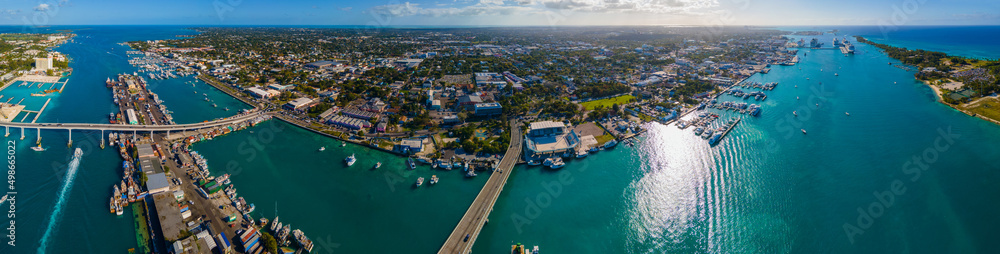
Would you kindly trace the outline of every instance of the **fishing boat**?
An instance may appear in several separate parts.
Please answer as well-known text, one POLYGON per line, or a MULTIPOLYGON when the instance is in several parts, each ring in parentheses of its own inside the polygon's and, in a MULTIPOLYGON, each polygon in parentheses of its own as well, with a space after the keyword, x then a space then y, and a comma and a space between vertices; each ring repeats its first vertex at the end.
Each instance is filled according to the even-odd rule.
POLYGON ((439 179, 436 175, 432 175, 430 179, 430 184, 433 185, 437 183, 439 179))
POLYGON ((355 155, 353 153, 352 155, 346 158, 345 161, 348 167, 352 166, 356 161, 355 155))
POLYGON ((416 181, 416 186, 418 187, 422 185, 424 181, 424 178, 422 177, 418 177, 418 179, 416 181))

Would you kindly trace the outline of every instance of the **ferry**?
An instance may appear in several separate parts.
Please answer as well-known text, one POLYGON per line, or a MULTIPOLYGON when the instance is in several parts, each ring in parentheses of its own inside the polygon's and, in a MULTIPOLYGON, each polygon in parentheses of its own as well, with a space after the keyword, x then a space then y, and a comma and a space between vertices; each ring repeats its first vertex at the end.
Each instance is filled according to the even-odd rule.
POLYGON ((416 186, 418 187, 422 185, 424 181, 424 178, 422 177, 418 177, 418 179, 416 181, 416 186))
POLYGON ((409 166, 409 167, 411 170, 415 169, 415 163, 413 159, 412 160, 412 156, 410 159, 409 157, 407 161, 409 166))
POLYGON ((325 147, 322 147, 317 150, 321 152, 324 151, 325 151, 325 147))
POLYGON ((31 147, 31 149, 37 152, 42 152, 46 150, 45 148, 41 147, 40 143, 38 146, 35 146, 31 147))
POLYGON ((377 162, 375 166, 374 165, 374 169, 378 169, 380 168, 382 164, 381 162, 377 162))
POLYGON ((349 167, 353 165, 356 161, 355 155, 353 153, 352 155, 346 158, 345 161, 347 166, 349 167))
POLYGON ((435 184, 437 183, 439 179, 436 175, 432 175, 430 179, 430 184, 434 185, 435 184))

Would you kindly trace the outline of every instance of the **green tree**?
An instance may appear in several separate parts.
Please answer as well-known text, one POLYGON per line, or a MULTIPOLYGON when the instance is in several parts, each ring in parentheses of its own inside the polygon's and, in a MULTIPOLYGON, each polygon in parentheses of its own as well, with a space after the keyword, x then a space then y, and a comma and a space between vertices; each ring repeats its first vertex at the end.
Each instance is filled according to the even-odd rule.
POLYGON ((263 240, 264 246, 268 251, 270 253, 278 253, 277 250, 277 242, 274 237, 270 234, 266 232, 263 232, 261 238, 263 240))

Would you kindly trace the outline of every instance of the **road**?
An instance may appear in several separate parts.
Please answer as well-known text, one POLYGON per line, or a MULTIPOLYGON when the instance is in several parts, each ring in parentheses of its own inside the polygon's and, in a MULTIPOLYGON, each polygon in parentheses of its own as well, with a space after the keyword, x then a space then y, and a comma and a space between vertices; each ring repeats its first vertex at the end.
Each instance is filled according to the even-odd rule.
POLYGON ((523 136, 520 129, 520 125, 513 121, 511 122, 511 141, 510 146, 498 166, 498 172, 492 173, 486 184, 478 195, 439 251, 439 254, 445 253, 449 254, 454 253, 469 253, 481 230, 488 218, 499 195, 502 191, 507 179, 513 171, 513 167, 519 160, 522 148, 523 136))
POLYGON ((33 123, 11 122, 0 122, 0 127, 40 129, 85 130, 127 131, 154 131, 158 132, 191 130, 221 126, 227 125, 248 120, 268 113, 256 112, 254 113, 244 114, 228 118, 199 123, 172 125, 133 125, 111 124, 72 123, 33 123))

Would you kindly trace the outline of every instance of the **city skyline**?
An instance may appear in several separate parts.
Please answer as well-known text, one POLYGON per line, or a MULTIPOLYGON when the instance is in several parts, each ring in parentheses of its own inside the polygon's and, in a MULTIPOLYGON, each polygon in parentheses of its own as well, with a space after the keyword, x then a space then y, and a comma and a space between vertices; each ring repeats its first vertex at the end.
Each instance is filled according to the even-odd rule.
POLYGON ((390 27, 424 26, 566 26, 607 25, 675 25, 698 26, 738 26, 747 25, 780 26, 798 25, 815 26, 838 25, 987 25, 1000 24, 1000 15, 981 10, 1000 9, 1000 2, 973 0, 953 1, 897 0, 874 3, 858 0, 836 1, 788 2, 772 0, 738 0, 726 1, 704 0, 627 0, 613 1, 591 0, 516 0, 388 1, 368 2, 295 0, 278 2, 235 0, 152 2, 63 0, 43 1, 1 0, 0 24, 7 25, 173 25, 344 25, 390 27))

